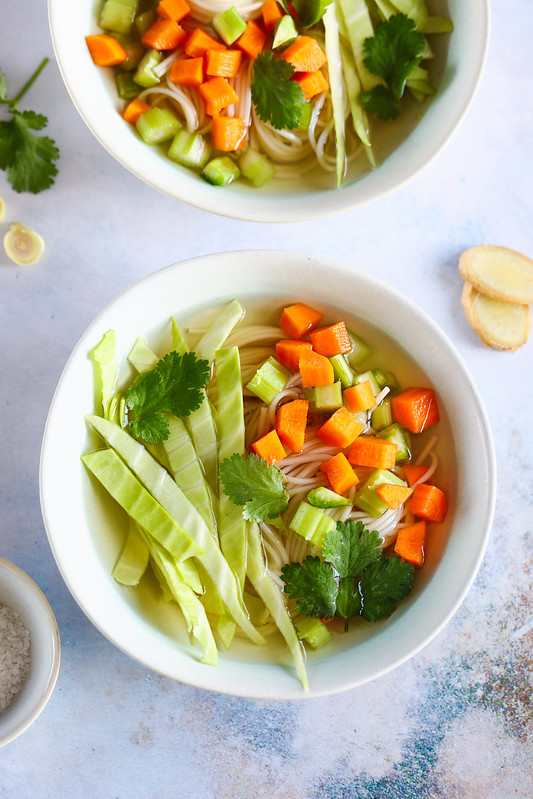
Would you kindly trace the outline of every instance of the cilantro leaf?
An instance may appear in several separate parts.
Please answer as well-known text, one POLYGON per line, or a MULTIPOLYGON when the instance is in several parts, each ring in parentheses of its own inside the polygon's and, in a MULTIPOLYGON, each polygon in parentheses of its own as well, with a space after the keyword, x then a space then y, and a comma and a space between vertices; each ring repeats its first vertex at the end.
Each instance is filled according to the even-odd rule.
POLYGON ((0 73, 0 103, 6 105, 12 119, 0 121, 0 169, 6 170, 8 179, 15 191, 37 193, 51 186, 58 171, 54 162, 59 159, 59 150, 53 140, 46 136, 36 136, 32 131, 44 130, 48 122, 46 116, 30 111, 19 111, 17 106, 19 102, 35 81, 48 61, 46 57, 15 98, 7 100, 7 80, 5 74, 0 73))
POLYGON ((383 78, 387 86, 379 85, 361 95, 361 100, 366 110, 384 120, 396 118, 399 112, 399 101, 403 95, 407 78, 412 71, 419 65, 424 53, 425 43, 423 35, 418 31, 414 22, 404 14, 397 14, 378 24, 373 37, 364 40, 364 62, 369 71, 383 78))
POLYGON ((298 28, 307 28, 313 26, 322 19, 327 8, 330 4, 332 0, 293 0, 292 5, 296 11, 298 28))
POLYGON ((345 631, 348 631, 349 619, 360 614, 362 606, 361 596, 358 589, 358 583, 356 579, 352 577, 347 577, 339 581, 339 591, 337 601, 336 614, 345 619, 345 631))
POLYGON ((284 592, 292 599, 297 599, 296 608, 298 612, 308 616, 317 616, 321 618, 332 618, 335 614, 338 589, 331 567, 317 557, 307 556, 302 563, 293 563, 285 565, 282 569, 282 576, 285 582, 284 592))
POLYGON ((359 586, 362 598, 362 606, 361 615, 368 621, 379 621, 389 616, 396 608, 399 600, 408 595, 411 589, 414 570, 414 566, 396 555, 389 558, 384 556, 363 571, 359 586))
POLYGON ((262 121, 270 124, 276 129, 293 129, 298 127, 301 122, 305 103, 305 96, 299 84, 291 80, 294 70, 293 65, 281 58, 275 58, 273 51, 265 51, 259 54, 254 64, 253 77, 251 86, 252 98, 257 114, 262 121))
POLYGON ((179 417, 186 417, 200 406, 204 398, 203 390, 209 379, 209 361, 198 359, 194 352, 188 352, 181 355, 176 351, 172 351, 159 361, 154 368, 139 375, 126 393, 126 405, 133 411, 134 420, 130 422, 131 433, 151 443, 167 440, 169 434, 168 422, 162 413, 167 412, 179 417))
POLYGON ((253 522, 263 521, 275 518, 287 508, 288 502, 288 493, 283 484, 283 476, 281 471, 273 465, 269 465, 265 459, 252 452, 247 459, 243 454, 236 453, 229 458, 223 460, 219 467, 219 475, 225 493, 234 504, 243 506, 243 515, 246 520, 253 522))
POLYGON ((341 578, 351 577, 355 578, 369 565, 379 559, 382 553, 380 545, 381 540, 378 532, 367 530, 361 520, 356 523, 351 519, 344 523, 338 522, 334 530, 327 534, 322 552, 324 559, 331 563, 341 578))

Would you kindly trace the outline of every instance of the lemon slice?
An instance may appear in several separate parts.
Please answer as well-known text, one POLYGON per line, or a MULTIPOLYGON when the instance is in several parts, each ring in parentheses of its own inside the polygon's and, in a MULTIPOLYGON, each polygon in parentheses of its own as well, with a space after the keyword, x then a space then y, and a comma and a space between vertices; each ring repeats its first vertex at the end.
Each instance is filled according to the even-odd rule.
POLYGON ((462 304, 468 322, 479 337, 486 346, 502 350, 515 350, 521 346, 527 341, 531 327, 531 318, 529 306, 525 304, 512 303, 489 297, 479 292, 470 283, 465 283, 462 294, 462 304))
POLYGON ((513 303, 528 304, 533 302, 533 260, 516 251, 503 247, 491 245, 483 245, 470 248, 462 253, 459 260, 459 269, 462 277, 479 291, 487 296, 513 303))
POLYGON ((12 223, 4 238, 4 249, 9 258, 18 265, 31 265, 37 262, 41 257, 44 251, 45 246, 42 238, 39 234, 20 223, 12 223))

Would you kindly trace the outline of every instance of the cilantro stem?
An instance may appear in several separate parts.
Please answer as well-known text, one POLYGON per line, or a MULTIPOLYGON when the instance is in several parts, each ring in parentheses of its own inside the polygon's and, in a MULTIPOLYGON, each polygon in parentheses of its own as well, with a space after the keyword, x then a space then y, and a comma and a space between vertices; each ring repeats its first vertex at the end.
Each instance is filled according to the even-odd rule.
POLYGON ((10 107, 16 109, 18 103, 22 98, 29 90, 33 84, 37 79, 49 61, 49 57, 45 57, 29 79, 18 93, 12 100, 8 100, 4 101, 9 103, 10 107))

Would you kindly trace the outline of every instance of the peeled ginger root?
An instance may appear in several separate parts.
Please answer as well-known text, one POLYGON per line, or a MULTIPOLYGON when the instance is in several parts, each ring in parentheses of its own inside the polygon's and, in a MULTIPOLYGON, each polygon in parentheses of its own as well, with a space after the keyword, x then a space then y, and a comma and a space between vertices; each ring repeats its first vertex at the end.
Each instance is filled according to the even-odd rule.
POLYGON ((469 248, 462 253, 459 260, 459 270, 465 281, 462 297, 462 304, 468 322, 485 345, 496 349, 513 351, 524 344, 528 339, 531 328, 531 318, 529 304, 533 302, 533 261, 522 254, 508 248, 491 245, 481 245, 469 248))

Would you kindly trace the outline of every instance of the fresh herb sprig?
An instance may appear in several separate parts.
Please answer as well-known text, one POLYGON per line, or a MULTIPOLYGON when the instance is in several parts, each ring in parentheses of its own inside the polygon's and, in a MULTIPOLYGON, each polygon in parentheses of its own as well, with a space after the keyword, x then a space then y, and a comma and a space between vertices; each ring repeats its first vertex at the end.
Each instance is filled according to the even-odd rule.
POLYGON ((380 84, 361 94, 361 101, 368 113, 374 114, 382 120, 391 120, 399 115, 401 99, 404 93, 406 82, 409 76, 422 60, 425 47, 424 36, 418 31, 414 22, 404 14, 396 14, 377 24, 373 37, 364 40, 364 63, 369 71, 383 78, 386 84, 380 84))
POLYGON ((282 473, 277 467, 268 464, 266 460, 252 452, 248 457, 237 453, 222 461, 219 467, 219 474, 224 492, 234 504, 243 506, 243 515, 246 520, 253 522, 264 521, 278 517, 287 507, 289 496, 287 490, 284 486, 282 473))
POLYGON ((132 434, 150 443, 156 443, 167 440, 169 436, 169 426, 164 414, 166 412, 178 417, 187 417, 198 408, 204 399, 203 390, 209 380, 209 364, 207 360, 198 359, 194 352, 187 352, 182 355, 174 350, 161 359, 154 368, 139 375, 126 393, 126 404, 134 416, 129 425, 132 434))
POLYGON ((388 557, 382 553, 380 535, 375 531, 370 531, 360 522, 349 520, 345 523, 338 522, 334 530, 327 534, 322 552, 322 558, 307 556, 302 563, 289 563, 282 568, 282 576, 285 582, 284 592, 292 599, 296 599, 296 610, 304 615, 331 618, 336 615, 345 619, 345 631, 349 625, 349 619, 355 616, 361 616, 368 621, 378 621, 388 617, 396 608, 399 601, 410 592, 414 570, 412 565, 397 556, 388 557))
POLYGON ((305 103, 305 97, 301 86, 291 79, 295 71, 293 65, 281 58, 275 58, 273 51, 265 51, 260 53, 254 63, 253 76, 251 87, 252 98, 257 114, 262 121, 270 124, 276 129, 295 129, 302 123, 305 103))
POLYGON ((7 96, 7 79, 4 73, 0 73, 0 104, 5 105, 12 119, 0 121, 0 169, 5 170, 9 181, 16 192, 25 192, 38 193, 50 187, 53 183, 58 171, 54 162, 58 160, 60 153, 53 139, 47 136, 37 136, 32 132, 43 130, 48 123, 47 117, 32 111, 19 111, 18 105, 49 61, 45 58, 16 96, 10 100, 7 96))

